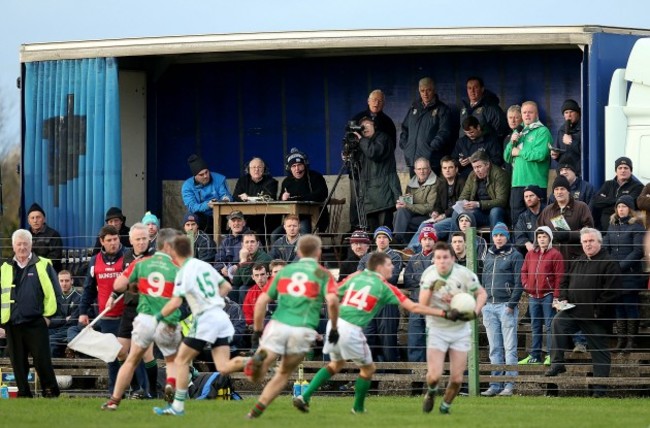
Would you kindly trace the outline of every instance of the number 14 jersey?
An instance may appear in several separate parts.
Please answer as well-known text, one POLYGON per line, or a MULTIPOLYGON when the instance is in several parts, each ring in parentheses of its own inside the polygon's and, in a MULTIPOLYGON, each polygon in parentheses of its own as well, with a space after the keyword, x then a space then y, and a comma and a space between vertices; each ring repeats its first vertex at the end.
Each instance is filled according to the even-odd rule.
POLYGON ((344 320, 360 327, 365 327, 375 316, 378 311, 388 304, 399 304, 407 298, 398 288, 388 283, 380 274, 366 269, 366 270, 358 272, 348 277, 339 288, 338 293, 340 300, 340 310, 339 317, 344 320))

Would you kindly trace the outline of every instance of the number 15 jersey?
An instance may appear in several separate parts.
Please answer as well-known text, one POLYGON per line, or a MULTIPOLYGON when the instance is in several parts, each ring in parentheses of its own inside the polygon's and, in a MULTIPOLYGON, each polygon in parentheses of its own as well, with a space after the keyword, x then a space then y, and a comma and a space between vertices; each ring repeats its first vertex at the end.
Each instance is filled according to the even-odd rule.
POLYGON ((348 277, 339 288, 338 293, 340 301, 339 317, 350 323, 363 328, 374 318, 378 311, 388 304, 399 304, 408 298, 398 288, 390 284, 378 273, 366 269, 366 270, 358 272, 348 277))
POLYGON ((188 258, 183 264, 175 279, 174 296, 183 298, 187 301, 192 313, 195 317, 208 310, 214 308, 225 308, 225 303, 224 299, 219 292, 220 285, 226 280, 209 264, 196 258, 188 258))

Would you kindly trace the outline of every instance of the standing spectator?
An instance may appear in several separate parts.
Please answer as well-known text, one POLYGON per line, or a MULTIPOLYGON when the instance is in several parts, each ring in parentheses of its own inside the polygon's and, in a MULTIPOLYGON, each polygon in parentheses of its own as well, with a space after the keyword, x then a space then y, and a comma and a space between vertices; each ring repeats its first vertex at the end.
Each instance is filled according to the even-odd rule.
POLYGON ((528 252, 533 250, 536 238, 534 233, 537 227, 537 220, 540 214, 546 205, 542 201, 545 195, 543 189, 535 185, 529 185, 524 190, 524 201, 526 206, 526 210, 520 214, 514 227, 515 243, 517 250, 524 255, 528 252))
POLYGON ((62 270, 58 275, 58 280, 61 288, 62 296, 61 305, 58 316, 51 319, 49 326, 49 339, 52 357, 57 358, 62 357, 67 344, 67 329, 78 324, 79 306, 81 296, 74 286, 74 281, 70 272, 66 270, 62 270))
MULTIPOLYGON (((573 198, 589 205, 595 193, 594 187, 588 182, 577 176, 577 169, 574 163, 564 163, 559 165, 557 173, 567 178, 570 186, 569 191, 573 198)), ((549 203, 554 203, 555 199, 552 194, 549 199, 549 203)))
MULTIPOLYGON (((506 112, 509 131, 509 133, 502 142, 503 150, 511 140, 514 133, 519 133, 523 130, 524 126, 521 111, 521 106, 517 105, 511 105, 506 112)), ((510 166, 508 163, 506 166, 510 166)))
POLYGON ((636 201, 636 205, 639 210, 650 211, 650 182, 643 187, 643 188, 639 196, 636 201))
POLYGON ((648 278, 644 272, 642 263, 643 255, 643 239, 645 231, 642 220, 638 218, 634 208, 634 201, 631 196, 625 195, 618 198, 615 212, 610 219, 610 225, 604 239, 603 246, 610 254, 612 259, 618 263, 622 274, 622 294, 619 302, 616 306, 616 327, 618 338, 616 350, 624 352, 633 351, 636 346, 636 338, 639 328, 639 307, 640 301, 639 292, 646 289, 648 278))
POLYGON ((479 150, 485 151, 488 155, 493 165, 502 166, 504 163, 501 146, 497 138, 495 133, 486 133, 482 128, 477 118, 472 115, 463 120, 461 127, 464 133, 457 141, 451 154, 452 159, 457 159, 460 165, 460 175, 466 178, 472 170, 470 160, 470 156, 475 152, 479 150))
POLYGON ((582 161, 581 152, 581 126, 580 122, 581 116, 581 110, 577 102, 572 99, 566 99, 562 105, 561 110, 564 118, 564 122, 558 130, 556 139, 551 151, 551 158, 559 165, 569 163, 576 166, 575 173, 580 174, 582 161))
POLYGON ((521 110, 524 126, 523 130, 519 133, 513 133, 510 141, 504 151, 504 158, 507 163, 512 164, 512 187, 510 195, 511 224, 515 224, 520 213, 525 210, 523 195, 525 187, 529 185, 536 185, 544 190, 544 204, 546 200, 546 191, 548 180, 550 147, 552 143, 552 137, 549 129, 540 122, 537 104, 532 101, 527 101, 522 104, 521 110))
MULTIPOLYGON (((122 210, 118 207, 111 207, 106 211, 105 218, 105 224, 112 226, 117 229, 120 235, 120 241, 123 247, 127 248, 131 246, 129 239, 129 226, 125 225, 126 218, 123 214, 122 210)), ((101 245, 98 237, 94 245, 93 256, 101 251, 101 245)))
POLYGON ((474 216, 476 227, 490 226, 492 229, 499 221, 504 223, 510 190, 510 181, 506 172, 502 169, 492 165, 486 153, 478 150, 470 158, 473 170, 468 179, 458 200, 465 201, 463 208, 474 216))
POLYGON ((155 252, 156 250, 156 241, 158 233, 160 226, 160 222, 157 216, 149 211, 147 211, 143 217, 141 221, 147 228, 149 236, 149 247, 150 251, 155 252))
MULTIPOLYGON (((493 244, 488 251, 484 261, 483 278, 483 285, 487 292, 488 302, 483 309, 483 321, 488 338, 490 363, 494 365, 517 364, 517 342, 518 304, 523 290, 521 282, 521 270, 523 263, 523 256, 509 243, 510 235, 505 224, 499 223, 491 230, 493 244)), ((482 396, 513 396, 514 384, 511 380, 504 384, 500 382, 491 382, 488 390, 481 393, 482 396)), ((506 376, 517 376, 517 371, 507 371, 506 376)), ((493 376, 503 375, 503 371, 492 371, 493 376)))
POLYGON ((615 162, 615 177, 605 182, 592 198, 590 206, 594 215, 595 225, 597 229, 605 231, 609 225, 609 219, 615 212, 615 207, 617 199, 624 195, 628 195, 632 197, 634 202, 639 197, 644 186, 636 177, 632 175, 633 167, 632 161, 626 157, 620 157, 615 162))
POLYGON ((59 396, 60 392, 52 365, 48 335, 48 327, 52 317, 58 316, 62 298, 57 276, 49 260, 32 252, 32 235, 28 230, 18 229, 12 235, 13 259, 3 263, 0 269, 0 322, 5 330, 8 352, 18 388, 18 397, 33 398, 28 381, 29 368, 28 355, 32 356, 34 365, 44 397, 51 398, 59 396))
MULTIPOLYGON (((585 228, 580 231, 581 244, 585 254, 571 264, 568 273, 564 276, 560 286, 559 301, 556 306, 560 308, 567 303, 575 304, 574 308, 562 310, 556 315, 552 323, 552 345, 551 356, 552 366, 544 375, 553 377, 566 372, 564 352, 570 349, 570 335, 582 330, 586 335, 587 344, 592 357, 594 377, 609 377, 611 358, 608 342, 610 329, 615 313, 614 309, 620 295, 621 279, 619 264, 602 248, 602 235, 597 229, 585 228), (589 278, 589 286, 585 288, 585 278, 589 278)), ((593 398, 605 396, 606 386, 593 385, 593 398)))
POLYGON ((429 160, 436 175, 440 173, 440 161, 443 156, 449 154, 451 150, 451 120, 449 107, 437 98, 435 84, 432 78, 427 77, 420 79, 418 87, 419 99, 413 102, 402 122, 402 130, 400 136, 399 146, 404 152, 405 161, 411 177, 414 175, 415 161, 422 157, 429 160))
MULTIPOLYGON (((278 181, 272 177, 264 161, 258 157, 254 157, 248 163, 244 170, 244 175, 237 180, 233 193, 235 202, 242 202, 249 201, 251 197, 262 197, 266 200, 276 200, 278 196, 278 181)), ((279 223, 277 216, 266 216, 258 215, 249 217, 248 222, 250 228, 264 233, 264 235, 274 230, 279 223)), ((221 233, 221 231, 216 232, 221 233)))
POLYGON ((276 259, 281 259, 290 262, 294 260, 296 256, 296 247, 300 234, 299 226, 300 220, 298 216, 294 215, 287 215, 283 221, 283 226, 286 234, 277 239, 273 244, 270 254, 271 258, 276 259))
POLYGON ((260 242, 255 232, 250 230, 243 233, 242 246, 239 253, 239 262, 233 276, 231 293, 229 297, 239 304, 243 303, 244 298, 249 288, 253 281, 252 274, 252 269, 255 264, 260 263, 267 265, 272 259, 269 255, 260 248, 260 242))
POLYGON ((348 251, 348 256, 345 260, 341 261, 338 280, 340 282, 344 280, 348 276, 356 271, 360 261, 368 252, 370 245, 370 239, 367 233, 363 230, 355 230, 350 237, 350 251, 348 251))
POLYGON ((405 244, 409 242, 412 233, 416 231, 418 227, 423 221, 428 219, 433 211, 434 206, 437 196, 438 187, 436 174, 432 171, 428 160, 424 158, 420 158, 415 161, 415 175, 411 178, 406 187, 405 195, 410 195, 411 201, 406 201, 401 198, 395 204, 396 209, 394 223, 394 231, 396 243, 405 244))
POLYGON ((29 232, 32 236, 31 242, 33 243, 32 248, 33 253, 38 256, 44 257, 50 260, 56 272, 62 271, 63 244, 60 233, 46 224, 46 216, 44 211, 39 204, 35 203, 30 206, 28 213, 29 232))
POLYGON ((209 235, 199 229, 198 218, 194 213, 188 213, 184 216, 183 223, 183 230, 190 238, 193 243, 193 253, 195 258, 210 263, 214 262, 216 253, 215 242, 209 235))
POLYGON ((215 268, 224 278, 232 280, 235 267, 239 261, 239 256, 243 239, 243 233, 249 230, 246 224, 245 217, 241 211, 235 210, 230 213, 227 217, 227 228, 231 232, 222 241, 217 250, 215 258, 215 268))
MULTIPOLYGON (((210 172, 208 165, 200 156, 193 154, 187 160, 192 176, 183 182, 181 190, 183 202, 189 212, 195 213, 199 218, 200 228, 210 234, 213 229, 213 204, 219 201, 231 201, 234 200, 226 185, 226 177, 220 174, 214 172, 210 172)), ((217 234, 221 231, 213 231, 217 234)))
POLYGON ((535 237, 534 248, 526 254, 521 272, 521 279, 524 291, 529 295, 528 307, 530 314, 532 333, 532 344, 529 356, 520 361, 519 364, 543 364, 550 365, 551 336, 551 322, 554 315, 553 300, 559 298, 559 285, 564 273, 564 263, 562 255, 558 250, 552 247, 553 237, 552 231, 546 226, 540 226, 534 232, 535 237), (546 347, 548 354, 546 359, 542 360, 542 345, 544 328, 546 332, 546 347))
MULTIPOLYGON (((438 240, 434 230, 431 226, 423 228, 419 234, 419 242, 422 250, 409 259, 404 270, 404 287, 413 301, 419 301, 420 289, 420 280, 423 273, 432 263, 434 246, 438 240)), ((426 333, 425 318, 420 314, 414 313, 410 313, 408 323, 408 362, 426 362, 426 333)))
MULTIPOLYGON (((124 310, 124 302, 120 301, 112 306, 107 305, 113 291, 113 282, 124 270, 124 250, 120 243, 118 231, 113 226, 105 226, 100 229, 99 237, 103 251, 92 257, 89 263, 88 270, 81 299, 79 315, 79 323, 86 326, 89 322, 89 311, 92 305, 97 302, 100 314, 107 307, 111 308, 98 323, 102 333, 111 333, 117 336, 119 331, 121 317, 124 310)), ((115 361, 108 363, 108 392, 112 394, 120 364, 117 359, 115 361)))
MULTIPOLYGON (((486 134, 492 134, 497 141, 501 141, 507 132, 507 127, 506 118, 503 111, 499 105, 499 99, 493 92, 485 89, 484 83, 482 78, 477 76, 469 76, 466 81, 466 87, 468 100, 463 100, 463 107, 460 114, 460 123, 463 123, 465 119, 472 116, 478 119, 481 127, 486 134)), ((463 137, 462 128, 458 137, 463 137)))
POLYGON ((355 133, 359 141, 359 149, 350 155, 352 162, 356 162, 359 167, 358 195, 362 198, 363 210, 366 216, 366 223, 369 229, 373 230, 380 225, 392 226, 392 216, 395 202, 401 193, 394 152, 395 148, 395 141, 386 133, 375 130, 375 125, 371 118, 365 117, 358 122, 363 127, 362 134, 355 133))

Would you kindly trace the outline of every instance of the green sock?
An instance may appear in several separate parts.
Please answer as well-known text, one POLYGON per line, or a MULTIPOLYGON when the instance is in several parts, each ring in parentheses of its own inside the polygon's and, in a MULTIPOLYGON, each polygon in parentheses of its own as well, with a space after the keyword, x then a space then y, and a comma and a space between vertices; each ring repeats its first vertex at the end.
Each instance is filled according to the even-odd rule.
POLYGON ((438 390, 438 385, 436 384, 434 385, 428 385, 428 389, 427 394, 430 396, 435 396, 438 390))
POLYGON ((366 395, 370 387, 371 383, 370 379, 365 379, 361 377, 357 377, 355 384, 355 391, 354 410, 358 412, 363 412, 365 408, 364 405, 366 395))
POLYGON ((328 367, 322 367, 316 374, 310 382, 309 386, 304 394, 302 394, 304 400, 308 403, 313 393, 323 384, 329 380, 333 376, 327 368, 328 367))

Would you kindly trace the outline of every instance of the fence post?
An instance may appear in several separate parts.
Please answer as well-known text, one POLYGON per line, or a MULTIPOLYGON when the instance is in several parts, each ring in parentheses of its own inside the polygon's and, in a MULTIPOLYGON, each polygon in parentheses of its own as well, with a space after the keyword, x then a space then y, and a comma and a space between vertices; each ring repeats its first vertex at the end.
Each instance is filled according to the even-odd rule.
MULTIPOLYGON (((478 318, 471 321, 472 339, 472 346, 468 355, 468 373, 469 395, 476 397, 479 395, 479 347, 478 318)), ((477 259, 477 248, 476 241, 477 231, 475 227, 471 227, 465 231, 465 236, 467 252, 466 267, 475 273, 477 273, 478 264, 477 259)))

